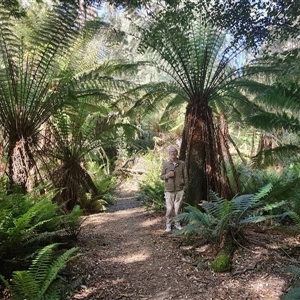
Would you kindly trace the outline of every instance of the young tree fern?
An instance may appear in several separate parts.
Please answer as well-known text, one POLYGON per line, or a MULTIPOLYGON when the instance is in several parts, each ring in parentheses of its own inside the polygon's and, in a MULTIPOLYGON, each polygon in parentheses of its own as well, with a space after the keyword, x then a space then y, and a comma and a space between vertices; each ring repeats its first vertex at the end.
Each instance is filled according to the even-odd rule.
POLYGON ((277 216, 266 214, 274 209, 286 203, 283 201, 272 204, 267 204, 263 202, 263 198, 271 191, 273 185, 269 184, 260 189, 258 193, 238 196, 230 200, 221 198, 215 193, 211 191, 211 201, 202 203, 202 208, 204 212, 199 209, 190 207, 191 206, 186 207, 184 212, 177 217, 179 220, 189 223, 181 231, 182 234, 196 233, 201 235, 205 238, 209 240, 221 243, 228 233, 232 235, 235 241, 243 242, 244 238, 244 228, 247 224, 260 222, 277 216))

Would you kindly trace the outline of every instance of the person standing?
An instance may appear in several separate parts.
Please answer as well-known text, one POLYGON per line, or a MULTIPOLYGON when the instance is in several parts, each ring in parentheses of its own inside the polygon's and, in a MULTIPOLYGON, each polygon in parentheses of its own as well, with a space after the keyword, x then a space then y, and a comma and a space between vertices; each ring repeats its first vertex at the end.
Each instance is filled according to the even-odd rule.
MULTIPOLYGON (((172 215, 177 216, 180 212, 184 194, 185 189, 187 188, 188 180, 187 171, 185 162, 178 159, 178 152, 175 146, 171 146, 168 152, 169 156, 169 160, 162 165, 162 169, 160 177, 164 182, 164 189, 166 205, 166 232, 171 232, 172 228, 172 215)), ((175 228, 179 229, 183 229, 182 228, 179 222, 175 222, 175 228)))

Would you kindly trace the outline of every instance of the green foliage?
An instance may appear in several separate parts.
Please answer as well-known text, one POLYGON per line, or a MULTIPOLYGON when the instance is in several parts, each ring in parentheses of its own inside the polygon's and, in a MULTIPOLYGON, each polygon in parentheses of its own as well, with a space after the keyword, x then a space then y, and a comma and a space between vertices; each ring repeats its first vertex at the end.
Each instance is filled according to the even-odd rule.
POLYGON ((108 174, 104 166, 100 166, 95 162, 91 161, 87 163, 87 168, 90 175, 94 183, 97 190, 97 195, 93 197, 90 193, 87 193, 80 198, 78 202, 80 206, 84 211, 89 212, 95 212, 104 211, 108 205, 112 203, 113 196, 112 196, 116 178, 112 175, 108 174))
POLYGON ((198 234, 202 236, 207 240, 214 242, 216 241, 216 236, 213 236, 214 227, 216 226, 217 222, 214 216, 199 209, 193 206, 187 205, 189 206, 184 207, 184 212, 177 216, 177 220, 180 221, 187 222, 187 224, 180 232, 180 234, 198 234))
POLYGON ((260 187, 267 184, 267 183, 271 183, 273 187, 272 189, 264 199, 264 203, 274 203, 283 199, 286 203, 285 205, 277 208, 274 212, 281 213, 292 210, 299 214, 300 212, 300 205, 298 199, 298 193, 300 186, 300 172, 298 163, 290 163, 279 172, 275 172, 275 168, 270 167, 265 169, 261 169, 246 167, 241 165, 237 167, 240 174, 240 180, 242 187, 243 193, 253 193, 260 187))
POLYGON ((106 170, 104 165, 99 165, 96 163, 91 161, 87 163, 87 169, 93 179, 93 180, 98 191, 102 198, 105 194, 109 194, 112 190, 114 186, 116 178, 112 175, 108 174, 107 170, 106 170))
POLYGON ((58 247, 58 244, 50 244, 41 249, 33 260, 28 270, 20 271, 14 271, 10 282, 4 281, 12 294, 14 300, 20 300, 26 299, 31 300, 39 300, 46 299, 57 300, 62 299, 61 291, 64 285, 66 284, 62 278, 58 276, 59 272, 63 269, 71 258, 74 252, 77 251, 77 248, 72 248, 61 253, 54 250, 58 247))
POLYGON ((150 182, 147 183, 146 181, 140 184, 140 190, 137 195, 137 199, 142 202, 142 204, 146 207, 155 211, 160 212, 164 211, 165 207, 164 194, 164 185, 162 181, 158 179, 158 180, 150 182))
POLYGON ((7 138, 8 172, 10 183, 21 185, 24 191, 28 190, 30 178, 26 175, 35 172, 36 178, 41 179, 40 166, 45 163, 48 167, 53 165, 53 161, 48 165, 49 158, 59 160, 61 173, 50 178, 54 180, 63 177, 61 183, 54 182, 54 187, 65 188, 66 192, 62 192, 63 200, 72 202, 67 209, 71 210, 75 205, 79 194, 85 194, 80 189, 82 181, 87 186, 88 176, 79 166, 84 160, 84 154, 96 149, 103 149, 103 140, 113 142, 112 132, 115 128, 120 112, 117 102, 117 96, 129 86, 128 81, 120 79, 120 75, 128 69, 133 70, 136 66, 119 61, 100 60, 99 49, 95 44, 97 40, 95 36, 105 27, 103 21, 94 15, 79 21, 83 13, 75 2, 57 2, 49 7, 45 4, 31 6, 25 17, 18 20, 11 19, 4 6, 0 3, 0 58, 1 62, 0 75, 1 90, 0 95, 0 122, 7 138), (49 121, 55 124, 56 128, 49 139, 49 121), (55 133, 61 134, 60 138, 55 133))
POLYGON ((164 182, 160 179, 160 175, 161 165, 162 161, 159 155, 152 151, 148 149, 148 151, 143 157, 147 166, 146 168, 147 172, 145 176, 141 180, 139 184, 140 189, 137 195, 137 199, 142 202, 142 204, 148 208, 159 212, 163 211, 165 207, 164 194, 164 182))
POLYGON ((82 211, 77 207, 68 215, 64 213, 57 204, 52 202, 54 195, 58 192, 55 190, 41 194, 35 189, 32 193, 25 195, 21 194, 1 195, 0 206, 0 272, 4 277, 9 277, 12 271, 25 268, 27 267, 33 254, 42 247, 56 241, 68 241, 76 237, 80 229, 82 211))
POLYGON ((283 2, 275 0, 259 1, 261 0, 243 1, 239 1, 230 6, 226 1, 216 0, 218 1, 206 1, 209 7, 211 21, 219 26, 220 30, 225 28, 230 30, 236 41, 246 43, 250 47, 258 50, 262 44, 266 47, 267 41, 271 42, 270 45, 274 45, 272 42, 280 40, 281 41, 288 40, 298 36, 299 30, 299 21, 298 19, 300 8, 298 1, 292 1, 288 6, 283 2), (260 12, 254 14, 253 11, 260 12), (277 14, 279 10, 281 13, 277 14))
POLYGON ((299 213, 298 213, 294 211, 288 211, 284 213, 283 216, 283 221, 284 219, 284 218, 288 216, 295 224, 296 226, 300 228, 300 217, 299 213))
POLYGON ((89 193, 85 193, 87 194, 81 196, 78 200, 79 206, 87 213, 95 213, 103 211, 107 210, 108 202, 103 199, 96 197, 91 197, 93 196, 89 193))
POLYGON ((76 205, 71 212, 64 214, 60 216, 60 226, 66 233, 71 239, 76 239, 81 229, 81 225, 83 221, 81 218, 83 213, 83 209, 78 205, 76 205))
POLYGON ((186 234, 195 233, 200 234, 210 241, 220 243, 229 231, 236 240, 243 238, 243 230, 245 226, 250 223, 257 223, 276 216, 265 214, 268 212, 279 206, 283 205, 286 202, 282 201, 274 204, 265 204, 262 200, 270 191, 273 185, 269 184, 259 190, 257 193, 238 196, 229 201, 218 197, 216 193, 212 192, 210 193, 211 201, 202 203, 202 210, 189 206, 185 207, 185 212, 176 217, 180 221, 189 223, 181 230, 180 234, 186 234))

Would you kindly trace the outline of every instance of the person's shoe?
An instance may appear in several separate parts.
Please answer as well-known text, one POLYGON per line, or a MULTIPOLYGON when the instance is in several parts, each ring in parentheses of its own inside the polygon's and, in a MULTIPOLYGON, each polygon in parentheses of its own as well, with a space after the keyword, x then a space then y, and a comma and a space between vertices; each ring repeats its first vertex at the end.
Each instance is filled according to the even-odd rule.
POLYGON ((175 228, 179 230, 183 229, 181 228, 183 227, 179 224, 175 224, 175 228))
POLYGON ((166 232, 171 232, 171 225, 167 225, 165 231, 166 232))

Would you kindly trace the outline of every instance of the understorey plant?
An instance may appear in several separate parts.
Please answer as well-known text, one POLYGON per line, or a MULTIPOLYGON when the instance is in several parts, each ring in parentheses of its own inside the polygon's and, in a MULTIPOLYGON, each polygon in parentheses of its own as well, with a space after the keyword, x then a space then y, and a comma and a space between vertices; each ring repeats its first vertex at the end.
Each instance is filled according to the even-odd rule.
MULTIPOLYGON (((24 280, 24 286, 30 275, 30 269, 36 257, 45 249, 53 255, 49 261, 49 265, 45 266, 45 272, 59 272, 74 252, 74 241, 80 231, 82 220, 82 211, 77 205, 70 214, 66 214, 57 204, 53 202, 53 198, 57 190, 44 191, 48 189, 45 187, 38 188, 25 195, 16 193, 10 195, 0 194, 0 274, 3 282, 9 283, 24 280), (58 258, 57 265, 50 266, 58 258), (54 244, 57 246, 49 246, 54 244)), ((24 294, 22 299, 40 299, 37 297, 35 298, 24 294)), ((0 290, 4 286, 0 284, 0 290)), ((13 285, 13 289, 18 288, 13 285)), ((28 289, 25 286, 21 288, 28 289)), ((39 259, 35 264, 39 263, 39 259)), ((17 297, 13 299, 21 299, 17 297)), ((52 282, 48 281, 49 285, 52 282)), ((9 290, 12 287, 8 286, 9 290)))
MULTIPOLYGON (((177 220, 188 224, 177 234, 182 234, 186 235, 194 233, 200 235, 208 241, 216 244, 219 249, 219 251, 215 261, 221 257, 221 260, 230 260, 235 250, 238 246, 246 241, 244 229, 249 224, 262 222, 271 218, 280 217, 269 213, 274 209, 285 204, 285 201, 282 201, 270 204, 264 202, 263 199, 272 189, 272 184, 267 184, 256 193, 237 196, 230 200, 221 198, 214 192, 210 191, 210 201, 203 202, 200 208, 189 206, 185 207, 185 211, 177 216, 177 220)), ((212 268, 216 268, 215 271, 229 271, 231 268, 231 264, 216 263, 212 262, 212 268)))

